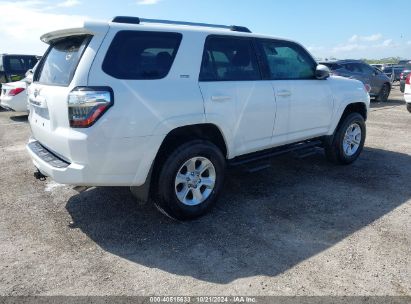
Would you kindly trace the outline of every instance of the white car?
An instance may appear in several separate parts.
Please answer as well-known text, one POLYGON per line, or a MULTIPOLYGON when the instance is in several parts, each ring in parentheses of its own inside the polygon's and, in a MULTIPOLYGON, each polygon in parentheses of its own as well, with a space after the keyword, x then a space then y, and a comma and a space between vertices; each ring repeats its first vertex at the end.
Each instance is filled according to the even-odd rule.
POLYGON ((23 79, 22 81, 12 82, 3 84, 1 89, 0 102, 0 106, 6 109, 11 110, 18 112, 26 112, 28 109, 28 103, 26 90, 27 84, 23 79))
POLYGON ((405 99, 408 111, 411 113, 411 79, 411 74, 408 74, 408 75, 405 81, 404 95, 404 99, 405 99))
POLYGON ((33 84, 29 87, 30 121, 33 136, 26 147, 37 169, 37 178, 47 176, 60 183, 78 186, 129 186, 139 199, 151 199, 161 210, 178 219, 190 219, 203 215, 216 201, 222 190, 226 166, 250 164, 278 154, 298 150, 304 154, 315 146, 324 147, 328 158, 336 163, 347 164, 354 162, 362 152, 366 134, 366 121, 370 98, 363 84, 359 81, 340 77, 330 77, 328 68, 317 63, 304 47, 295 42, 252 33, 244 27, 143 19, 135 17, 116 17, 110 22, 85 22, 84 27, 53 32, 41 36, 41 41, 50 44, 34 75, 33 84))

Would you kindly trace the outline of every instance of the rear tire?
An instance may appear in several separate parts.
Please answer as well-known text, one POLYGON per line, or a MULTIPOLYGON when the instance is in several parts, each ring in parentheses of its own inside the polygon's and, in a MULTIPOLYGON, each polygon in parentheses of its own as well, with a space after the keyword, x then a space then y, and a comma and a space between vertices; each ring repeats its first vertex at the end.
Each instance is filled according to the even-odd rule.
POLYGON ((364 146, 366 135, 366 128, 364 118, 358 113, 351 113, 342 120, 337 128, 333 138, 332 143, 324 145, 327 158, 331 161, 338 164, 347 165, 352 163, 358 158, 362 151, 364 146))
POLYGON ((407 109, 411 114, 411 103, 407 103, 407 109))
POLYGON ((376 99, 380 102, 387 102, 390 94, 391 89, 389 84, 387 83, 385 83, 382 87, 376 99))
POLYGON ((180 220, 187 220, 194 219, 203 215, 209 211, 215 203, 222 189, 225 173, 225 159, 219 148, 209 141, 199 140, 193 140, 182 145, 173 151, 165 160, 159 172, 155 204, 160 211, 173 218, 180 220))

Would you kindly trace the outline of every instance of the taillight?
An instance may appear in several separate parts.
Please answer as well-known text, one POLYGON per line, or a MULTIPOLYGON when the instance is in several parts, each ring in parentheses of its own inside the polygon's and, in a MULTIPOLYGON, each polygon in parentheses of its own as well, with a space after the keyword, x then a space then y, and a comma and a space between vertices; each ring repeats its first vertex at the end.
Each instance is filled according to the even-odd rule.
POLYGON ((410 79, 411 75, 411 73, 409 74, 408 75, 406 79, 406 82, 404 82, 408 85, 410 85, 411 83, 410 79))
POLYGON ((91 126, 114 104, 114 97, 112 89, 108 87, 78 87, 69 93, 68 100, 68 109, 70 126, 74 128, 86 128, 91 126))
POLYGON ((367 93, 369 93, 371 90, 371 86, 368 84, 364 84, 364 88, 367 93))
POLYGON ((8 94, 10 96, 15 96, 24 91, 25 89, 26 88, 21 88, 22 87, 18 88, 15 88, 9 91, 8 94))

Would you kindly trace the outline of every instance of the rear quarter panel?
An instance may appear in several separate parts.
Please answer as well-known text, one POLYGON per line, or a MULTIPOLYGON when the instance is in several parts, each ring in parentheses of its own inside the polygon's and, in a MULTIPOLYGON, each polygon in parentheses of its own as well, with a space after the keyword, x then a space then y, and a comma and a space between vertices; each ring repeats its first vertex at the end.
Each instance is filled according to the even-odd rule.
MULTIPOLYGON (((201 62, 204 39, 201 35, 181 32, 183 36, 180 46, 173 64, 169 73, 165 78, 157 80, 124 80, 115 78, 105 73, 101 68, 107 51, 114 37, 120 29, 114 26, 107 35, 98 54, 95 59, 89 74, 88 85, 93 86, 110 86, 114 92, 114 106, 103 116, 111 122, 101 126, 106 137, 136 137, 158 135, 165 135, 173 129, 185 125, 201 123, 205 121, 203 100, 198 85, 198 76, 201 62)), ((120 30, 135 30, 135 25, 128 28, 123 24, 120 30)))

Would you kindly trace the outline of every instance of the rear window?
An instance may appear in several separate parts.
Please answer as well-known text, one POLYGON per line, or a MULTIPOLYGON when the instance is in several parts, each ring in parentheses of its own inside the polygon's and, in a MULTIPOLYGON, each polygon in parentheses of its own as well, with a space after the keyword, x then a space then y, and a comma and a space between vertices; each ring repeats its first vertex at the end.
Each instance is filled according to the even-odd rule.
POLYGON ((161 79, 167 76, 175 59, 178 49, 182 39, 182 35, 178 33, 160 32, 126 31, 121 31, 116 34, 109 48, 103 63, 103 71, 114 78, 123 79, 146 80, 155 79, 161 79))
POLYGON ((78 64, 87 45, 91 38, 89 35, 83 35, 79 36, 73 36, 62 39, 52 43, 42 60, 37 69, 34 77, 34 81, 46 84, 55 85, 68 86, 73 77, 78 64))
POLYGON ((12 55, 8 56, 4 56, 4 63, 3 63, 5 71, 9 73, 23 73, 30 69, 34 67, 34 66, 37 62, 37 58, 34 56, 25 56, 12 55))

